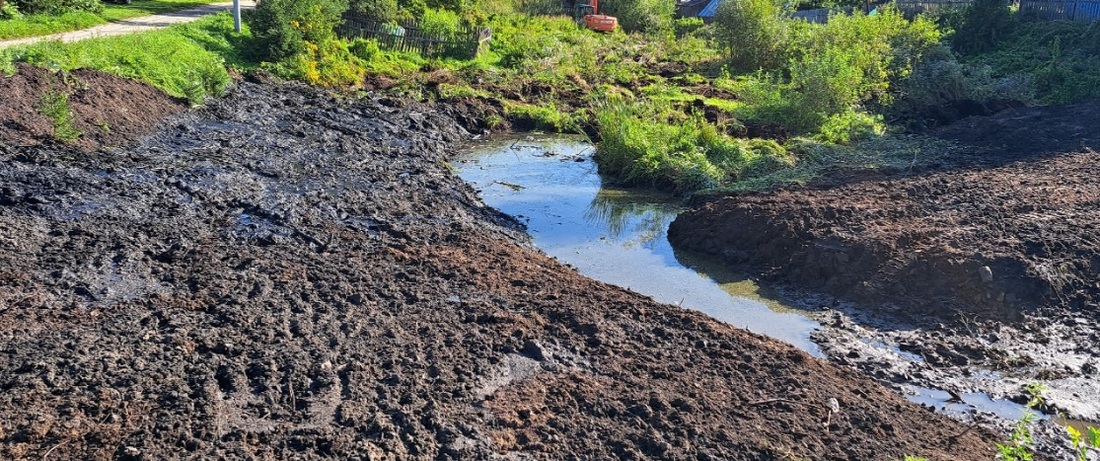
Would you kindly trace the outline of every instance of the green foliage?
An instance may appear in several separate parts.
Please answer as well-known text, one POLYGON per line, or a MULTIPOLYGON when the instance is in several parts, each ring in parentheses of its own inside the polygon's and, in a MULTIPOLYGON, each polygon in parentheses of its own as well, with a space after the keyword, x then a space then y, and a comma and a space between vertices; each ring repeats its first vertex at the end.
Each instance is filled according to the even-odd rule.
POLYGON ((72 12, 83 11, 94 13, 98 13, 103 11, 103 4, 98 0, 8 0, 14 5, 24 14, 36 14, 59 15, 72 12))
POLYGON ((873 115, 860 112, 851 111, 829 116, 820 129, 819 139, 836 144, 847 145, 853 142, 865 140, 875 136, 882 136, 885 132, 885 123, 881 115, 873 115))
POLYGON ((995 100, 1009 100, 1032 104, 1037 99, 1032 77, 1024 75, 997 77, 990 66, 985 64, 959 62, 948 48, 941 46, 930 50, 914 68, 908 77, 900 81, 896 88, 897 97, 888 110, 891 114, 909 119, 918 118, 926 111, 948 106, 960 101, 970 101, 985 103, 995 100))
POLYGON ((788 94, 789 98, 797 100, 803 110, 818 114, 821 119, 844 112, 858 104, 870 101, 886 104, 892 103, 891 84, 908 76, 925 51, 938 43, 941 35, 933 23, 920 17, 913 21, 907 21, 896 9, 886 8, 875 15, 854 14, 833 16, 825 26, 810 26, 801 30, 793 41, 791 72, 791 85, 798 92, 788 94))
POLYGON ((419 24, 421 28, 425 33, 443 40, 453 40, 458 38, 461 25, 461 20, 457 13, 448 10, 440 9, 429 9, 425 10, 420 19, 419 24))
POLYGON ((699 115, 683 113, 667 102, 632 103, 621 101, 609 101, 596 110, 596 119, 601 141, 597 147, 597 158, 602 172, 614 175, 627 183, 665 187, 681 193, 691 192, 753 178, 763 177, 794 166, 797 161, 785 148, 774 141, 763 139, 743 139, 731 137, 699 115))
POLYGON ((1067 433, 1070 438, 1070 441, 1075 453, 1077 461, 1087 461, 1089 449, 1100 449, 1100 428, 1092 427, 1087 428, 1087 435, 1072 426, 1066 426, 1067 433))
POLYGON ((1032 461, 1034 457, 1032 446, 1034 442, 1031 427, 1038 416, 1034 409, 1042 405, 1043 401, 1042 393, 1046 390, 1044 386, 1038 383, 1031 383, 1025 389, 1029 396, 1024 414, 1016 424, 1009 440, 1003 444, 996 444, 999 453, 997 457, 1003 461, 1032 461))
POLYGON ((381 49, 375 40, 359 38, 353 41, 348 48, 352 55, 358 58, 363 69, 368 73, 393 77, 406 76, 417 71, 426 63, 425 59, 416 54, 388 51, 381 49))
POLYGON ((675 11, 675 3, 668 0, 613 0, 605 3, 600 1, 600 9, 599 13, 614 16, 618 19, 620 27, 626 32, 654 32, 671 30, 673 15, 675 11))
POLYGON ((678 18, 673 21, 673 30, 675 37, 680 38, 687 36, 696 34, 705 28, 705 24, 701 18, 693 17, 689 17, 687 18, 678 18))
POLYGON ((334 28, 340 24, 342 13, 347 10, 347 0, 319 0, 307 2, 296 0, 264 0, 258 4, 253 14, 249 16, 250 27, 256 40, 257 60, 274 62, 316 52, 306 44, 317 46, 335 39, 334 28))
POLYGON ((1062 21, 1019 21, 1014 23, 1002 38, 997 48, 980 54, 963 55, 965 64, 989 66, 994 77, 1027 82, 1034 91, 1035 98, 1045 103, 1067 103, 1091 98, 1100 97, 1100 23, 1087 24, 1062 21))
POLYGON ((267 66, 281 77, 303 81, 312 85, 331 87, 351 87, 361 84, 366 72, 364 61, 351 51, 349 42, 330 38, 317 43, 305 42, 305 52, 299 53, 275 63, 271 63, 267 66))
POLYGON ((21 13, 16 5, 12 3, 5 3, 4 0, 0 0, 0 20, 10 20, 20 18, 22 17, 22 13, 21 13))
POLYGON ((21 61, 40 66, 66 70, 81 68, 91 68, 147 82, 174 96, 187 98, 194 104, 200 103, 205 95, 220 94, 231 80, 225 67, 227 61, 242 69, 251 65, 239 56, 237 50, 246 37, 234 33, 232 16, 224 12, 191 23, 172 26, 166 30, 87 40, 68 44, 50 42, 0 51, 0 61, 21 61))
POLYGON ((54 131, 54 137, 59 140, 66 142, 71 142, 83 135, 82 131, 78 130, 73 126, 74 118, 72 114, 67 93, 50 89, 45 92, 42 97, 39 109, 43 115, 51 119, 54 131))
POLYGON ((87 28, 113 21, 121 20, 153 14, 163 13, 194 6, 211 3, 221 0, 143 0, 129 4, 105 4, 101 12, 74 11, 58 15, 42 14, 22 15, 12 13, 18 12, 14 3, 8 2, 0 7, 0 39, 9 39, 45 35, 87 28))
POLYGON ((379 21, 388 23, 401 19, 401 11, 397 0, 350 0, 349 5, 350 10, 363 14, 379 21))
POLYGON ((731 65, 736 69, 741 71, 774 70, 779 69, 787 62, 786 49, 791 22, 784 18, 780 0, 726 0, 719 5, 715 18, 717 38, 721 47, 729 51, 731 65))
POLYGON ((964 53, 972 54, 990 50, 996 47, 1009 34, 1015 20, 1009 8, 1010 0, 975 0, 964 9, 960 23, 956 28, 952 43, 955 50, 964 53))
POLYGON ((578 125, 576 120, 571 114, 561 111, 554 103, 544 105, 509 104, 505 106, 505 114, 512 120, 513 124, 521 126, 530 126, 536 129, 558 132, 573 132, 578 131, 578 125))

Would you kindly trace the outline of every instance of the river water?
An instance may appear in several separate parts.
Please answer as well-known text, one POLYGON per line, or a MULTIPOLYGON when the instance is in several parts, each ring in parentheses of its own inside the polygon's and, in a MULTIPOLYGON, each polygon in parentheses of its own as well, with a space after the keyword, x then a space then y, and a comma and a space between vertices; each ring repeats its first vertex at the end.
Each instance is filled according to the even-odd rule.
MULTIPOLYGON (((485 203, 524 222, 534 243, 547 254, 587 276, 647 295, 661 302, 697 310, 724 322, 783 341, 821 358, 820 348, 810 340, 810 333, 821 325, 806 312, 791 308, 743 275, 730 271, 714 258, 673 250, 667 239, 667 227, 682 209, 679 199, 658 192, 605 186, 592 159, 594 147, 582 137, 552 135, 494 140, 475 145, 455 162, 459 176, 479 190, 485 203)), ((907 385, 910 401, 934 406, 947 413, 962 413, 975 408, 1008 419, 1020 418, 1025 408, 1009 401, 994 400, 980 393, 962 395, 965 403, 949 403, 950 395, 944 391, 907 385)))

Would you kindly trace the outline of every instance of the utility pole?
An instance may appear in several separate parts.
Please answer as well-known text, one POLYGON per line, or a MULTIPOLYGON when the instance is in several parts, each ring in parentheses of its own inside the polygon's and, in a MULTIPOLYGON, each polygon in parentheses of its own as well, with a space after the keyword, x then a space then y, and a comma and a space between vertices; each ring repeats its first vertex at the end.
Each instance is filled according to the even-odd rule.
POLYGON ((234 27, 236 32, 239 33, 242 31, 241 20, 241 11, 240 0, 233 0, 233 7, 234 27))

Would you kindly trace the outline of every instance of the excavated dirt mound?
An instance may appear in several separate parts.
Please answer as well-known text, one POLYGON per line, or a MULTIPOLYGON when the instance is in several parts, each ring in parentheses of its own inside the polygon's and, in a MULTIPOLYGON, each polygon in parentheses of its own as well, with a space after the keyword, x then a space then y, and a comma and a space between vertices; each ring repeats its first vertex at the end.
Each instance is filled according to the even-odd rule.
POLYGON ((448 150, 467 133, 445 112, 392 100, 341 100, 304 87, 242 84, 227 98, 181 118, 123 154, 74 155, 65 145, 0 150, 0 346, 0 458, 9 459, 509 459, 898 459, 907 454, 954 460, 993 458, 992 437, 907 402, 871 381, 773 341, 578 275, 530 247, 515 222, 484 206, 471 188, 448 171, 448 150))
POLYGON ((1043 383, 1048 410, 1091 421, 1100 421, 1100 387, 1097 382, 1100 348, 1100 186, 1100 137, 1100 100, 1073 106, 1015 109, 991 117, 973 118, 941 130, 939 135, 972 145, 971 151, 952 160, 954 167, 903 178, 847 179, 832 186, 713 198, 680 215, 670 226, 669 237, 675 247, 711 253, 781 285, 796 287, 824 325, 813 337, 834 363, 848 365, 889 382, 1027 401, 1026 385, 1043 383))
POLYGON ((956 319, 956 315, 1003 320, 1019 319, 1021 311, 1043 306, 1069 308, 1099 319, 1100 289, 1100 215, 1096 214, 1100 200, 1100 156, 1090 148, 1100 148, 1100 100, 1074 106, 1016 109, 991 117, 969 119, 939 134, 977 147, 963 163, 1004 164, 999 167, 932 172, 909 178, 850 183, 831 188, 783 191, 717 198, 681 215, 670 227, 669 238, 678 247, 721 255, 732 263, 749 265, 777 280, 872 304, 888 303, 907 307, 904 313, 936 323, 956 319))
POLYGON ((76 136, 71 143, 85 150, 127 145, 152 129, 163 118, 187 109, 185 103, 154 88, 135 81, 104 73, 86 70, 67 72, 54 72, 20 63, 14 76, 0 75, 0 143, 12 146, 33 146, 45 143, 57 143, 58 118, 65 117, 69 122, 63 122, 76 136), (46 107, 63 96, 68 102, 57 105, 60 111, 52 112, 46 107))

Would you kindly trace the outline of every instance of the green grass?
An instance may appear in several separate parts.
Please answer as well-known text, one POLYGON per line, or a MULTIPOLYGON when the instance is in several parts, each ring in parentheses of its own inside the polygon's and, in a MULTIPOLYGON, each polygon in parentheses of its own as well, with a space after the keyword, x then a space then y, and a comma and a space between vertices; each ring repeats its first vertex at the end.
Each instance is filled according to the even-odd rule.
POLYGON ((105 3, 103 12, 99 14, 84 12, 68 13, 60 16, 38 15, 30 15, 8 20, 0 20, 0 40, 5 40, 53 34, 83 29, 107 23, 137 17, 164 13, 217 2, 225 0, 134 0, 132 4, 127 5, 110 3, 105 3))
POLYGON ((221 93, 230 81, 227 66, 243 71, 257 67, 258 63, 248 61, 243 55, 251 36, 247 30, 240 34, 234 33, 232 16, 227 13, 220 13, 186 24, 176 25, 164 30, 139 33, 130 35, 87 40, 68 44, 49 42, 4 50, 0 50, 0 68, 10 68, 13 61, 27 62, 33 65, 62 70, 90 68, 144 81, 174 96, 185 98, 197 105, 207 96, 221 93))

